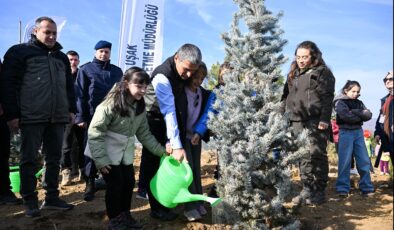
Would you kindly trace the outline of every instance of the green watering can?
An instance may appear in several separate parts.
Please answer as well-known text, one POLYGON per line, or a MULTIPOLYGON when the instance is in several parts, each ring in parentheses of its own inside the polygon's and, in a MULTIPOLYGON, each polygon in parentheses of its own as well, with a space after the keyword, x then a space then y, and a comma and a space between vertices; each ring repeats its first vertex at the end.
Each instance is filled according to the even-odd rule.
POLYGON ((150 187, 153 195, 162 205, 168 208, 172 208, 176 207, 180 203, 191 202, 201 200, 206 201, 210 203, 213 208, 215 206, 222 201, 220 198, 213 198, 198 194, 191 194, 188 190, 188 188, 192 182, 193 178, 192 171, 188 163, 185 160, 181 163, 173 158, 172 156, 165 156, 167 157, 162 157, 161 161, 160 166, 156 174, 152 179, 150 183, 150 187))
MULTIPOLYGON (((11 184, 12 189, 10 190, 14 193, 19 193, 20 191, 20 179, 19 166, 11 166, 10 168, 10 172, 9 176, 11 184)), ((36 178, 39 178, 45 169, 43 168, 39 170, 35 175, 36 178)))

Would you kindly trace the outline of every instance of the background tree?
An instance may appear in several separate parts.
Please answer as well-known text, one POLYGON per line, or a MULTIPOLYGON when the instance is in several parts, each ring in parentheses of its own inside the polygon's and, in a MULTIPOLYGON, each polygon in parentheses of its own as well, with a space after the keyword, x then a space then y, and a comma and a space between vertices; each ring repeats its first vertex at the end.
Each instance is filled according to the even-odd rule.
POLYGON ((218 80, 220 64, 218 61, 217 63, 213 64, 212 65, 209 71, 208 77, 206 79, 203 83, 203 87, 210 90, 214 89, 217 84, 218 84, 218 80))
POLYGON ((211 147, 218 150, 218 158, 221 176, 217 183, 218 192, 223 201, 218 207, 213 210, 213 220, 217 223, 232 224, 240 228, 253 229, 263 229, 279 227, 287 229, 297 228, 301 225, 284 206, 284 201, 292 189, 291 174, 291 165, 298 161, 307 151, 306 131, 296 138, 292 138, 287 118, 283 114, 283 107, 280 100, 284 86, 278 80, 283 78, 280 67, 286 60, 281 51, 286 41, 280 38, 283 32, 278 26, 278 21, 282 13, 275 16, 265 8, 263 0, 233 0, 239 7, 239 11, 235 13, 230 32, 222 34, 225 45, 226 54, 234 69, 231 73, 223 75, 226 85, 215 91, 217 98, 214 106, 218 114, 210 114, 209 128, 216 134, 211 143, 211 147), (243 19, 242 27, 246 32, 242 34, 239 23, 243 19))

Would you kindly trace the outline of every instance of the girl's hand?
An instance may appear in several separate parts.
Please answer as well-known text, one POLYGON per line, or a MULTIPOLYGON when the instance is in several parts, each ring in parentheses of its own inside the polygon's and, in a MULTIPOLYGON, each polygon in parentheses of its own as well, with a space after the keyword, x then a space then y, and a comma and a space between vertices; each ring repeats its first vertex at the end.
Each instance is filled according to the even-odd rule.
POLYGON ((100 172, 104 174, 108 174, 109 172, 110 169, 111 171, 111 167, 108 165, 105 166, 101 168, 100 167, 100 172))
POLYGON ((172 152, 172 148, 170 142, 167 142, 165 146, 167 155, 170 155, 172 152))
POLYGON ((326 130, 329 126, 330 125, 324 122, 320 121, 318 125, 318 129, 321 130, 326 130))
POLYGON ((192 138, 191 141, 192 144, 194 145, 198 145, 200 141, 200 135, 196 133, 195 133, 192 138))

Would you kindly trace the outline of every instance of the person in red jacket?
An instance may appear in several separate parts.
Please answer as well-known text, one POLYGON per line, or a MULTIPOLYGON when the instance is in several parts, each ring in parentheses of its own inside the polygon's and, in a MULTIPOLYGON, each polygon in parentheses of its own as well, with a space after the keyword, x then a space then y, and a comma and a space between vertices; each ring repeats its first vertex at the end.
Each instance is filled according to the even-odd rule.
POLYGON ((335 149, 338 154, 338 149, 339 133, 339 127, 336 122, 336 118, 335 117, 331 119, 332 132, 333 136, 333 141, 335 145, 335 149))

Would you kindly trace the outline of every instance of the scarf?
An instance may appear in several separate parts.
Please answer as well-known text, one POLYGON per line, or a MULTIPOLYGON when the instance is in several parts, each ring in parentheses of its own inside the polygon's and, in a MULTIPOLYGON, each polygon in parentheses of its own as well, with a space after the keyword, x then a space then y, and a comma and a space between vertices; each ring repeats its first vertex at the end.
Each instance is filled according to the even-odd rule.
POLYGON ((388 135, 389 139, 391 137, 390 132, 389 115, 390 117, 390 104, 391 104, 393 99, 393 95, 389 95, 386 100, 382 107, 382 113, 383 113, 385 117, 384 122, 384 132, 388 135))

